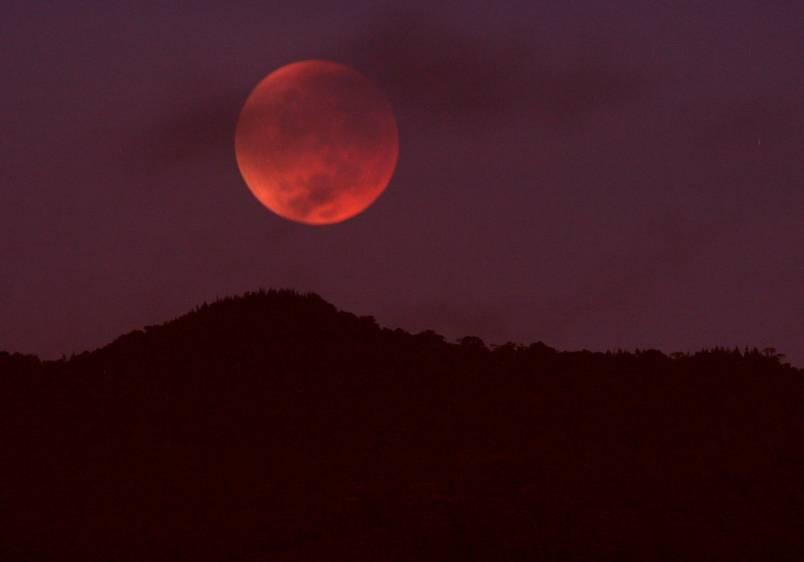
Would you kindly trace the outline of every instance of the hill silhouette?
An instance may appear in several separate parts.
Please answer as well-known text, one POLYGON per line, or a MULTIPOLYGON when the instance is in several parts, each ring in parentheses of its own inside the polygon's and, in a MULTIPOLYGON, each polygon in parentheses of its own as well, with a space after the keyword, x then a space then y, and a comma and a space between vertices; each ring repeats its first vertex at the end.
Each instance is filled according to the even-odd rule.
POLYGON ((340 311, 317 296, 270 290, 204 305, 173 321, 125 335, 105 347, 55 362, 0 352, 0 383, 4 399, 0 422, 0 561, 19 561, 441 561, 800 561, 804 555, 804 372, 788 365, 772 350, 711 350, 669 357, 655 350, 631 353, 559 352, 543 344, 488 346, 473 336, 451 344, 433 332, 414 334, 379 327, 373 319, 340 311))

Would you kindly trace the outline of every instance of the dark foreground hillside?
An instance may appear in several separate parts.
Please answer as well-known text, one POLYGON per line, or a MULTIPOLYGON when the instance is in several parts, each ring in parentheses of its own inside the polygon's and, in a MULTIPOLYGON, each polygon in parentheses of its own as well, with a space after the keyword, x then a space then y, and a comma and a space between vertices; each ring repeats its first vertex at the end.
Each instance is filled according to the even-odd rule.
POLYGON ((772 352, 709 352, 671 358, 652 351, 634 354, 559 353, 541 344, 488 348, 471 337, 454 346, 431 332, 415 335, 379 328, 371 319, 340 312, 317 297, 272 291, 206 305, 175 321, 124 336, 103 349, 55 363, 0 353, 0 560, 14 562, 57 561, 203 562, 564 561, 804 561, 804 373, 783 364, 772 352))

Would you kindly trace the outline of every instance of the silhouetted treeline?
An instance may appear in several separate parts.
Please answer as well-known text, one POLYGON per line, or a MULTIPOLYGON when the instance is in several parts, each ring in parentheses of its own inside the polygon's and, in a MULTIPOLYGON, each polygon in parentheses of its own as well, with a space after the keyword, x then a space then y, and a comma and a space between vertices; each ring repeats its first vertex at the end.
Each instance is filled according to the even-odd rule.
POLYGON ((380 328, 373 319, 341 312, 317 296, 271 290, 218 301, 168 323, 127 334, 102 349, 53 362, 0 352, 0 391, 5 399, 0 417, 0 561, 167 561, 554 561, 798 561, 804 559, 804 372, 787 365, 775 350, 714 350, 668 356, 654 349, 629 353, 559 352, 543 344, 490 346, 472 336, 451 344, 432 331, 415 334, 380 328))

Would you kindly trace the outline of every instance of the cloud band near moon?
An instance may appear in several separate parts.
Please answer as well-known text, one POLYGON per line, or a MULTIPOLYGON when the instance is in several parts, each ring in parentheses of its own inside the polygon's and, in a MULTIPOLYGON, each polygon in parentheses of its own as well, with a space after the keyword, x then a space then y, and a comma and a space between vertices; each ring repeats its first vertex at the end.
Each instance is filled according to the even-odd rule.
MULTIPOLYGON (((353 66, 379 85, 391 101, 403 124, 399 133, 405 138, 405 126, 416 128, 417 134, 430 134, 453 130, 478 132, 507 123, 528 121, 536 130, 558 131, 583 126, 584 117, 597 111, 622 107, 649 94, 655 80, 642 69, 629 68, 617 63, 590 47, 564 51, 540 48, 523 35, 503 39, 478 37, 443 22, 408 13, 394 13, 369 26, 370 32, 346 38, 318 56, 353 66)), ((151 165, 158 169, 171 167, 183 162, 227 155, 239 109, 249 92, 219 79, 206 83, 201 78, 189 80, 204 94, 175 103, 167 103, 162 118, 149 126, 138 138, 138 158, 145 152, 151 165)), ((263 76, 254 75, 255 84, 263 76)), ((299 53, 300 59, 309 53, 299 53)))

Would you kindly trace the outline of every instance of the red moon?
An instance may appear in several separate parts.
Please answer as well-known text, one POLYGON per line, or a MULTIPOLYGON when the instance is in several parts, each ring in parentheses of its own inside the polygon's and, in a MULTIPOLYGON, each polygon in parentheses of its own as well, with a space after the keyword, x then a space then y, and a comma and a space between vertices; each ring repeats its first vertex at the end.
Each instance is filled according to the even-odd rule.
POLYGON ((236 160, 242 176, 254 196, 267 208, 286 219, 312 225, 332 224, 347 220, 366 210, 386 189, 397 164, 399 145, 396 121, 390 104, 378 89, 364 76, 348 66, 321 60, 307 60, 281 67, 264 78, 249 95, 239 116, 235 136, 236 160))

